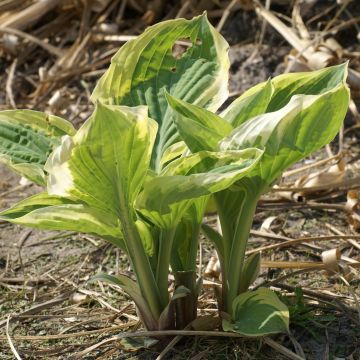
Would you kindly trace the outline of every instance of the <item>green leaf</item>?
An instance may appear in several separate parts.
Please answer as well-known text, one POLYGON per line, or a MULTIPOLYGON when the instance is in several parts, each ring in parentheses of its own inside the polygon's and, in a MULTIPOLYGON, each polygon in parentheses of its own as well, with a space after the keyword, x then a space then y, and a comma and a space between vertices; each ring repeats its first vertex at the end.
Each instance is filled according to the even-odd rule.
POLYGON ((8 110, 0 112, 0 162, 3 162, 21 175, 38 184, 45 185, 45 176, 43 168, 47 158, 50 154, 55 146, 59 145, 59 138, 67 134, 72 135, 76 132, 71 123, 56 116, 30 110, 8 110))
POLYGON ((122 274, 119 274, 115 276, 102 273, 99 273, 91 278, 88 282, 100 281, 107 282, 121 287, 132 299, 135 303, 140 313, 142 320, 146 326, 148 330, 158 330, 158 324, 156 320, 152 317, 151 312, 148 305, 146 301, 141 294, 140 288, 137 283, 127 276, 122 274))
POLYGON ((202 197, 197 199, 190 205, 177 225, 172 248, 171 265, 173 272, 184 271, 190 271, 188 270, 196 271, 196 266, 198 243, 198 238, 201 224, 208 198, 209 197, 202 197))
POLYGON ((137 229, 140 235, 142 243, 146 253, 149 257, 153 257, 155 255, 155 251, 156 251, 153 237, 150 226, 143 221, 139 220, 138 219, 135 223, 137 229))
POLYGON ((212 112, 200 107, 175 98, 167 94, 167 100, 173 111, 173 115, 175 123, 180 134, 189 148, 193 153, 204 150, 213 151, 217 149, 219 141, 228 135, 233 130, 233 126, 212 112))
POLYGON ((220 115, 224 119, 230 123, 233 127, 237 127, 246 121, 258 115, 265 113, 267 109, 273 94, 274 88, 271 80, 264 83, 252 88, 247 91, 241 96, 232 102, 220 115))
POLYGON ((223 190, 242 178, 256 165, 262 155, 262 151, 255 149, 247 149, 242 151, 234 151, 217 153, 204 151, 181 158, 170 163, 159 176, 150 180, 144 184, 144 188, 138 198, 137 205, 142 214, 148 218, 159 227, 170 228, 179 221, 183 214, 196 198, 210 195, 215 192, 223 190))
POLYGON ((251 147, 264 148, 265 152, 253 176, 259 175, 267 184, 271 184, 286 168, 317 150, 333 140, 342 125, 349 103, 349 92, 346 84, 342 83, 333 89, 319 95, 295 95, 286 106, 276 112, 260 115, 242 124, 220 143, 220 149, 226 151, 251 147))
POLYGON ((150 338, 148 337, 131 337, 131 333, 130 332, 129 337, 121 338, 117 340, 119 345, 126 353, 131 352, 136 352, 143 349, 148 349, 159 343, 159 340, 150 338))
POLYGON ((252 254, 248 257, 244 263, 244 266, 241 274, 241 278, 240 283, 239 292, 242 293, 248 290, 249 286, 256 280, 259 274, 260 270, 261 253, 260 252, 252 254))
POLYGON ((214 243, 219 258, 223 259, 224 257, 224 243, 223 245, 224 240, 222 236, 215 230, 210 226, 206 224, 202 224, 201 228, 203 233, 208 239, 214 243))
POLYGON ((346 61, 345 63, 315 71, 307 72, 282 74, 271 80, 274 87, 274 92, 266 112, 274 111, 278 110, 288 103, 293 96, 298 94, 311 95, 317 95, 325 93, 341 84, 346 80, 348 63, 346 61))
POLYGON ((145 177, 146 177, 157 126, 155 122, 147 117, 147 111, 146 107, 131 108, 111 105, 105 105, 98 103, 94 113, 86 123, 81 127, 73 138, 64 137, 62 145, 55 150, 47 161, 45 168, 49 173, 48 186, 48 193, 84 202, 90 206, 118 217, 126 211, 131 210, 135 199, 142 186, 145 177))
POLYGON ((117 218, 109 214, 89 207, 84 204, 78 204, 73 201, 44 193, 41 193, 30 197, 18 203, 12 207, 0 213, 0 219, 14 223, 35 228, 49 230, 68 230, 91 234, 102 237, 123 249, 125 249, 119 222, 117 218))
POLYGON ((148 28, 143 34, 125 44, 112 59, 110 67, 98 83, 92 95, 93 102, 99 99, 104 102, 131 106, 148 105, 149 109, 149 116, 159 122, 159 131, 154 150, 151 163, 153 168, 159 171, 161 159, 166 149, 179 140, 177 132, 165 98, 165 91, 178 98, 207 108, 212 111, 216 111, 227 98, 227 89, 229 61, 227 53, 228 45, 221 35, 216 31, 208 21, 204 14, 191 20, 179 19, 165 21, 148 28), (180 55, 175 54, 177 45, 176 41, 186 39, 190 46, 184 54, 180 55))
POLYGON ((150 307, 152 316, 157 320, 160 315, 163 303, 167 303, 168 292, 160 295, 153 272, 136 224, 136 213, 134 207, 134 203, 146 177, 149 176, 148 169, 157 128, 157 123, 147 117, 147 108, 143 106, 132 108, 114 105, 105 105, 98 102, 93 114, 78 131, 73 138, 63 137, 62 145, 55 150, 49 158, 45 167, 49 174, 48 181, 48 193, 67 198, 83 203, 96 210, 104 212, 119 219, 124 236, 126 250, 137 278, 141 292, 150 307))
POLYGON ((288 309, 278 298, 274 292, 266 288, 260 288, 257 290, 244 293, 235 298, 232 305, 232 322, 223 319, 223 329, 226 331, 230 331, 249 336, 263 336, 269 334, 281 332, 287 332, 289 327, 289 313, 288 309))
POLYGON ((165 151, 162 157, 160 164, 162 169, 166 164, 175 159, 178 158, 185 153, 188 149, 184 141, 179 141, 168 147, 165 151))
POLYGON ((192 292, 189 289, 184 286, 179 286, 174 290, 173 294, 164 310, 162 312, 159 319, 159 330, 173 329, 175 324, 175 300, 183 298, 187 296, 192 292))

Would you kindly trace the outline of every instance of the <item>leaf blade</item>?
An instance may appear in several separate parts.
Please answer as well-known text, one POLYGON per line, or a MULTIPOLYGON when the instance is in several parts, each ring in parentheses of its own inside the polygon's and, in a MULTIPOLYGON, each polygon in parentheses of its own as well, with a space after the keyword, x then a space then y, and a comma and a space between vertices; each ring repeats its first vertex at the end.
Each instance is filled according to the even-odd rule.
POLYGON ((278 298, 274 292, 266 288, 260 288, 257 290, 244 293, 236 297, 233 302, 232 315, 233 322, 223 320, 223 327, 225 331, 230 331, 240 333, 249 336, 261 336, 281 332, 287 332, 289 327, 289 313, 288 309, 278 298))
POLYGON ((158 171, 163 153, 171 145, 179 140, 165 97, 165 90, 174 96, 214 111, 227 99, 227 88, 229 61, 227 54, 228 45, 221 35, 211 26, 204 14, 191 20, 179 19, 165 21, 149 28, 137 38, 125 44, 113 58, 110 67, 100 80, 92 95, 92 101, 100 100, 129 106, 148 105, 150 117, 156 120, 159 124, 159 131, 152 159, 152 168, 158 171), (187 38, 192 45, 182 56, 173 55, 172 50, 176 40, 187 38))
POLYGON ((45 185, 45 176, 43 168, 47 158, 50 154, 54 147, 58 145, 60 137, 67 134, 73 135, 76 132, 71 123, 56 116, 43 113, 31 110, 8 110, 0 112, 0 161, 8 166, 21 175, 38 184, 45 185))
POLYGON ((64 230, 75 231, 95 235, 103 238, 109 241, 123 249, 125 248, 118 220, 108 214, 91 208, 83 204, 78 204, 72 201, 54 196, 50 196, 44 192, 30 197, 16 204, 12 207, 0 213, 0 219, 14 223, 39 229, 50 230, 64 230))

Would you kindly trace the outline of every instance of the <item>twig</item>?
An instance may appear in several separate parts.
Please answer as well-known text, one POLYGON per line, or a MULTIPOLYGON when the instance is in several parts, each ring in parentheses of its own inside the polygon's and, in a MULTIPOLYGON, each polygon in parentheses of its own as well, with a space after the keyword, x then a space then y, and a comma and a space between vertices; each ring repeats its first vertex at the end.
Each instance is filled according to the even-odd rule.
MULTIPOLYGON (((61 303, 69 298, 69 295, 73 292, 68 292, 62 294, 56 298, 40 304, 38 304, 34 306, 29 309, 22 312, 18 315, 24 316, 22 315, 27 315, 39 313, 41 311, 50 307, 57 305, 61 303)), ((18 319, 16 314, 15 314, 11 317, 11 321, 19 320, 18 319)), ((6 321, 1 321, 0 324, 0 328, 6 325, 6 321)))
POLYGON ((85 355, 99 347, 107 343, 120 340, 125 338, 148 337, 177 336, 202 336, 221 337, 244 338, 252 338, 238 333, 227 332, 219 331, 206 331, 184 330, 165 330, 163 331, 148 331, 130 332, 119 334, 111 338, 106 339, 78 353, 73 354, 72 358, 77 359, 85 355))
POLYGON ((225 23, 231 12, 233 8, 236 4, 239 1, 237 0, 232 0, 229 4, 225 9, 217 26, 216 25, 216 30, 220 32, 225 24, 225 23))
MULTIPOLYGON (((325 226, 330 230, 334 232, 335 234, 343 236, 345 235, 344 233, 340 231, 336 228, 330 224, 328 223, 326 223, 325 226)), ((360 250, 360 246, 356 240, 352 239, 346 239, 346 240, 350 245, 355 247, 359 250, 360 250)))
POLYGON ((333 160, 338 160, 342 157, 341 156, 340 154, 337 154, 332 157, 329 157, 325 159, 319 161, 313 162, 315 163, 310 164, 284 172, 282 176, 283 177, 288 177, 296 174, 300 172, 303 172, 307 170, 311 169, 315 167, 319 167, 328 163, 332 161, 333 160))
POLYGON ((282 276, 270 281, 264 281, 259 284, 255 286, 254 286, 252 290, 255 290, 259 288, 260 287, 266 287, 277 286, 275 285, 289 278, 293 278, 294 276, 303 274, 309 272, 317 270, 315 271, 317 271, 320 269, 317 267, 310 267, 308 268, 292 271, 282 276))
POLYGON ((6 337, 12 352, 17 360, 22 360, 15 347, 10 336, 9 331, 10 315, 9 315, 6 322, 6 337))
POLYGON ((275 350, 286 356, 290 359, 295 360, 304 360, 304 358, 298 355, 281 345, 270 338, 268 337, 266 337, 263 339, 266 344, 271 347, 275 350))
MULTIPOLYGON (((162 351, 157 357, 156 360, 162 360, 171 349, 180 341, 183 336, 179 335, 175 337, 170 341, 170 342, 162 351)), ((191 328, 191 324, 190 324, 183 330, 188 330, 191 328)))
POLYGON ((12 84, 14 76, 17 63, 18 59, 16 58, 12 63, 10 67, 8 77, 6 83, 6 93, 11 106, 15 109, 16 108, 16 104, 15 102, 13 93, 12 88, 12 84))
POLYGON ((352 0, 345 0, 342 4, 340 8, 336 13, 334 17, 327 23, 324 29, 324 31, 328 31, 331 27, 336 21, 341 14, 346 8, 350 2, 352 0))
POLYGON ((33 186, 33 183, 28 183, 30 184, 20 185, 16 186, 11 189, 4 192, 0 193, 0 198, 1 198, 10 194, 14 192, 16 192, 20 190, 23 190, 31 186, 33 186))
POLYGON ((41 0, 43 1, 38 1, 27 7, 23 10, 14 14, 14 15, 8 17, 6 21, 4 21, 3 26, 10 26, 15 28, 22 29, 34 23, 45 14, 61 3, 61 0, 41 0))
POLYGON ((25 243, 30 236, 32 232, 32 230, 27 230, 21 237, 19 241, 18 250, 18 255, 20 264, 20 268, 23 268, 23 264, 22 260, 21 251, 25 243))
MULTIPOLYGON (((360 235, 331 235, 327 236, 307 237, 295 239, 290 239, 285 241, 281 243, 268 245, 247 251, 246 254, 248 255, 262 251, 261 252, 273 249, 278 248, 286 247, 304 242, 321 241, 323 241, 339 239, 347 240, 348 238, 359 239, 360 239, 360 235)), ((263 236, 266 235, 259 232, 257 232, 257 236, 263 236)), ((271 237, 271 234, 269 234, 269 237, 271 237)), ((254 231, 251 232, 254 233, 254 231)))
MULTIPOLYGON (((260 49, 260 47, 263 42, 264 37, 266 32, 267 26, 267 22, 263 17, 262 21, 260 34, 258 43, 257 44, 257 49, 260 49)), ((271 0, 265 0, 265 7, 268 11, 270 8, 271 4, 271 0)))
POLYGON ((63 50, 59 49, 56 47, 39 39, 32 35, 24 32, 20 30, 2 26, 0 26, 0 33, 12 34, 25 39, 37 45, 46 50, 50 53, 60 58, 63 54, 63 50))
POLYGON ((179 10, 176 15, 175 18, 180 18, 184 16, 185 16, 186 13, 190 5, 190 1, 188 0, 184 2, 184 3, 179 10))
MULTIPOLYGON (((328 185, 323 185, 308 187, 274 187, 270 190, 273 192, 299 192, 312 190, 313 191, 318 191, 329 190, 329 185, 327 184, 328 185)), ((360 176, 358 176, 353 178, 347 179, 338 184, 331 185, 331 188, 344 188, 348 189, 352 188, 352 189, 360 187, 360 176)))

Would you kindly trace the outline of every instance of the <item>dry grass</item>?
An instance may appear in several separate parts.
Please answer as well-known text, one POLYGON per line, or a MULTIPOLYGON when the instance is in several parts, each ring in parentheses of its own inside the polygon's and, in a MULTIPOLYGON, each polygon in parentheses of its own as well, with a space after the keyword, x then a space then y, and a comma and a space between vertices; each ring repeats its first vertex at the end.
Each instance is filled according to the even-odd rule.
MULTIPOLYGON (((261 200, 255 219, 248 253, 261 250, 263 255, 263 268, 255 286, 270 286, 281 293, 291 312, 291 336, 279 335, 269 339, 250 339, 177 334, 177 344, 165 350, 163 344, 148 349, 149 339, 138 338, 136 334, 142 330, 134 306, 119 287, 102 284, 87 284, 87 280, 99 270, 110 273, 129 272, 129 266, 125 257, 114 248, 98 239, 73 233, 31 231, 5 223, 0 223, 0 358, 6 360, 18 356, 22 359, 117 359, 129 358, 154 359, 160 356, 169 359, 274 359, 297 358, 305 353, 308 359, 324 359, 337 357, 360 358, 359 228, 359 206, 358 202, 360 145, 357 130, 360 118, 356 107, 360 87, 358 78, 360 50, 355 36, 359 33, 360 6, 356 2, 344 1, 339 5, 317 2, 313 6, 296 4, 292 9, 273 0, 271 10, 252 1, 134 1, 97 1, 91 2, 71 1, 32 1, 2 0, 0 4, 0 77, 4 85, 0 92, 0 109, 29 108, 47 111, 69 119, 78 127, 93 110, 89 97, 96 80, 104 71, 114 53, 124 41, 142 32, 146 26, 158 21, 179 16, 191 17, 207 10, 210 19, 230 41, 232 65, 231 92, 233 97, 252 85, 282 71, 318 68, 349 59, 352 71, 349 80, 354 101, 344 130, 334 144, 285 176, 278 188, 261 200), (328 169, 338 165, 338 170, 329 175, 328 169)), ((41 189, 31 185, 19 185, 19 178, 0 165, 0 209, 41 189)), ((199 303, 199 316, 216 316, 216 306, 212 287, 219 283, 217 278, 207 278, 199 303)), ((202 270, 214 254, 211 244, 202 238, 202 270)), ((214 217, 208 217, 208 222, 214 225, 214 217)))

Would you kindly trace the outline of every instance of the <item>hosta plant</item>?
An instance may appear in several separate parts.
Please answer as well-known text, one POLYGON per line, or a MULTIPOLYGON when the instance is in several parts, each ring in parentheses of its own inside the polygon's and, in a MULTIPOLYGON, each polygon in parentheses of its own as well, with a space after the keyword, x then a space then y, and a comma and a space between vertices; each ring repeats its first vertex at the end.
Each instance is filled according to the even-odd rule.
POLYGON ((195 276, 196 265, 197 239, 207 194, 222 190, 241 178, 258 160, 262 152, 256 149, 225 152, 201 152, 177 159, 185 150, 185 146, 178 143, 180 139, 165 97, 167 93, 215 112, 226 98, 229 61, 227 55, 227 44, 208 22, 204 15, 190 20, 179 19, 161 23, 150 28, 136 39, 125 44, 114 57, 108 70, 100 80, 92 96, 95 106, 95 112, 77 132, 65 119, 28 110, 8 110, 0 113, 0 159, 19 173, 38 184, 48 186, 46 191, 23 201, 1 214, 2 218, 15 223, 44 229, 73 230, 97 235, 119 247, 128 255, 137 281, 124 276, 100 275, 96 278, 118 283, 134 300, 145 325, 148 329, 183 327, 196 317, 196 300, 200 285, 195 276), (176 289, 171 299, 168 292, 170 263, 176 279, 176 289), (164 208, 171 207, 171 212, 162 216, 153 205, 154 201, 164 208), (161 179, 164 185, 159 193, 155 188, 154 179, 161 179), (212 164, 213 172, 208 175, 204 165, 212 164), (178 40, 187 46, 180 49, 178 40))
POLYGON ((348 91, 344 82, 347 67, 339 66, 313 73, 284 75, 255 87, 244 94, 219 115, 214 114, 226 99, 229 62, 227 54, 228 45, 203 16, 189 20, 179 19, 164 22, 151 27, 136 39, 125 44, 114 57, 109 68, 97 85, 92 96, 95 108, 93 113, 77 132, 65 119, 28 110, 12 110, 0 112, 0 159, 20 174, 41 185, 46 185, 45 191, 22 201, 0 214, 1 218, 14 223, 43 229, 72 230, 96 235, 119 247, 129 258, 136 279, 123 275, 98 274, 95 279, 112 282, 122 287, 134 301, 145 327, 152 330, 186 327, 196 316, 196 303, 201 282, 196 279, 196 260, 200 228, 209 197, 214 197, 221 224, 222 235, 204 225, 203 230, 215 244, 222 267, 223 283, 219 303, 224 329, 254 335, 283 331, 288 328, 288 310, 268 288, 251 292, 247 289, 257 275, 260 264, 259 254, 245 259, 245 248, 257 200, 281 174, 284 169, 330 141, 337 134, 348 104, 348 91), (170 270, 175 276, 175 287, 170 295, 168 290, 170 270))
POLYGON ((245 259, 245 252, 254 214, 259 197, 278 179, 286 168, 329 143, 336 135, 345 117, 349 101, 349 91, 346 85, 347 65, 345 64, 314 72, 282 75, 250 89, 218 115, 207 110, 168 95, 168 100, 174 112, 176 125, 184 141, 192 152, 205 151, 230 151, 254 147, 263 150, 263 155, 253 168, 240 180, 230 187, 213 195, 219 218, 221 234, 206 225, 202 227, 207 237, 214 242, 221 265, 222 283, 222 291, 219 297, 219 307, 224 313, 223 327, 228 330, 251 334, 259 334, 261 322, 265 333, 270 331, 264 319, 270 319, 274 309, 270 309, 270 303, 282 313, 285 312, 269 290, 263 289, 249 293, 248 288, 255 279, 260 268, 260 254, 255 254, 245 259), (252 319, 253 329, 244 318, 245 314, 252 319), (269 306, 259 306, 263 302, 269 306))

